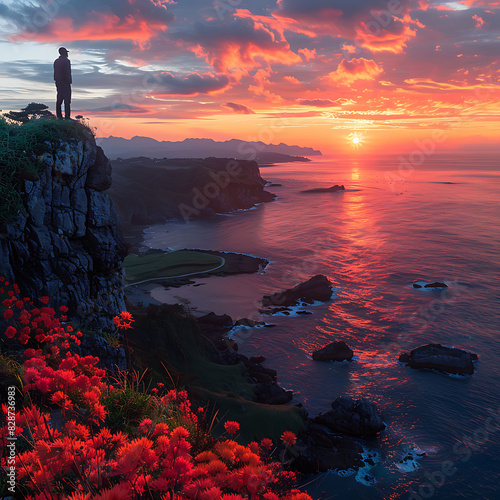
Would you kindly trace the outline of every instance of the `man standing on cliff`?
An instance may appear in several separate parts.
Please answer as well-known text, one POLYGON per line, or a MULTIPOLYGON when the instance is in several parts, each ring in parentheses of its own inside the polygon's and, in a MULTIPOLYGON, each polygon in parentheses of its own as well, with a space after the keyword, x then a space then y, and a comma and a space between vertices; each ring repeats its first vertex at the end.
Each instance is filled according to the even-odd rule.
POLYGON ((61 106, 64 101, 65 115, 65 119, 70 119, 71 86, 72 82, 71 69, 71 64, 68 58, 68 50, 62 46, 59 50, 60 57, 54 61, 54 78, 57 90, 56 113, 58 119, 62 119, 62 114, 61 106))

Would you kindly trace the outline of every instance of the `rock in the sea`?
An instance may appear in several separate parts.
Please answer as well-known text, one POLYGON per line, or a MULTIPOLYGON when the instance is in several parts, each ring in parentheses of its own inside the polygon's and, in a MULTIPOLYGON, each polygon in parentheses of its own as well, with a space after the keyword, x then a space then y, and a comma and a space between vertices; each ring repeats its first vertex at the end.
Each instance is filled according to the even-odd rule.
POLYGON ((474 373, 474 366, 473 361, 478 359, 477 355, 461 349, 445 347, 440 344, 429 344, 413 350, 409 354, 405 353, 401 354, 399 358, 399 362, 407 363, 410 367, 418 369, 432 369, 451 374, 470 375, 474 373))
POLYGON ((235 326, 241 326, 253 328, 257 326, 265 326, 266 323, 261 321, 257 321, 247 318, 244 318, 237 320, 234 325, 235 326))
POLYGON ((348 397, 338 397, 332 404, 332 409, 324 414, 318 415, 314 420, 315 423, 323 425, 335 432, 357 437, 366 436, 375 436, 386 427, 377 409, 375 404, 365 399, 354 400, 348 397))
POLYGON ((324 426, 307 419, 301 437, 306 445, 306 453, 296 458, 292 465, 293 468, 303 473, 312 473, 325 472, 329 470, 345 470, 358 468, 363 465, 362 455, 363 449, 361 445, 349 437, 334 435, 329 429, 324 426))
POLYGON ((256 355, 258 356, 253 356, 249 358, 250 363, 261 364, 265 361, 266 358, 265 357, 261 355, 256 355))
POLYGON ((417 282, 413 283, 412 287, 416 289, 427 288, 425 289, 434 288, 449 288, 447 287, 449 286, 444 283, 440 282, 437 282, 427 283, 419 281, 421 282, 417 282))
POLYGON ((345 189, 344 185, 335 185, 328 188, 317 188, 306 190, 301 191, 301 193, 314 193, 331 192, 335 192, 345 190, 345 189))
POLYGON ((265 404, 276 405, 285 404, 292 400, 293 396, 293 391, 286 391, 275 382, 277 381, 269 381, 265 382, 256 384, 253 401, 265 404))
POLYGON ((353 352, 347 344, 343 341, 336 341, 338 342, 333 342, 322 348, 313 352, 312 356, 313 360, 324 361, 343 361, 345 360, 350 361, 353 356, 353 352))
POLYGON ((291 289, 271 295, 263 297, 262 302, 264 306, 277 306, 281 307, 286 306, 294 306, 300 301, 311 304, 315 301, 329 301, 332 295, 332 283, 323 275, 316 275, 305 282, 298 285, 291 289))
POLYGON ((438 282, 432 282, 434 283, 429 283, 425 285, 424 284, 424 288, 445 288, 449 287, 444 283, 438 282))

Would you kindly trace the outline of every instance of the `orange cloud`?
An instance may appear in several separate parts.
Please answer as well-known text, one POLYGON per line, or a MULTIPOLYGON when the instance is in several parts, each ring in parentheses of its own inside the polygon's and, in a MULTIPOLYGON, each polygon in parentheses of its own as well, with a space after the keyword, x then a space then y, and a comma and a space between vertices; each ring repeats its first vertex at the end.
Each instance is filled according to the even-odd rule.
POLYGON ((315 58, 317 55, 316 49, 311 50, 306 48, 302 48, 304 49, 298 49, 298 53, 302 54, 303 55, 305 60, 308 61, 309 61, 315 58))
POLYGON ((426 27, 416 19, 414 21, 407 13, 401 18, 393 17, 394 22, 391 24, 389 29, 373 22, 369 23, 362 22, 356 29, 356 40, 362 47, 374 52, 390 52, 396 54, 404 53, 408 41, 412 38, 416 36, 417 31, 409 26, 413 24, 421 28, 426 27))
POLYGON ((390 52, 396 54, 403 53, 407 45, 407 41, 416 35, 416 31, 407 26, 404 27, 402 32, 398 33, 392 33, 384 29, 379 32, 381 33, 372 34, 365 29, 366 24, 362 22, 356 32, 357 39, 362 47, 367 49, 374 53, 379 52, 390 52))
POLYGON ((336 69, 327 76, 334 81, 341 84, 348 85, 358 80, 373 80, 383 72, 383 70, 375 61, 362 58, 354 58, 349 61, 343 58, 336 69))
POLYGON ((236 18, 244 18, 251 19, 254 23, 255 27, 259 29, 268 29, 276 31, 280 36, 282 41, 286 40, 284 34, 285 30, 305 35, 311 38, 318 36, 314 31, 303 28, 301 23, 294 19, 277 16, 273 13, 269 16, 261 16, 252 14, 248 9, 237 9, 236 10, 233 16, 236 18))
POLYGON ((145 46, 152 36, 156 35, 160 31, 166 30, 166 26, 162 24, 155 25, 140 19, 135 18, 130 15, 122 19, 115 15, 93 11, 89 13, 89 20, 83 24, 76 27, 73 19, 64 17, 59 17, 53 20, 47 27, 47 31, 43 32, 24 33, 12 36, 11 41, 31 39, 41 42, 54 42, 62 40, 68 41, 97 40, 110 40, 123 39, 132 40, 141 47, 145 46))
POLYGON ((264 61, 268 66, 271 63, 279 63, 287 65, 296 64, 302 62, 301 57, 290 50, 289 46, 284 46, 278 45, 270 47, 263 47, 251 42, 245 43, 227 42, 224 44, 220 44, 216 50, 210 50, 198 44, 190 49, 199 57, 203 57, 208 63, 212 65, 217 72, 232 76, 235 80, 239 80, 244 76, 248 76, 250 70, 256 67, 260 67, 264 61))
POLYGON ((283 98, 280 96, 271 92, 268 88, 271 84, 269 78, 273 72, 269 69, 259 69, 253 77, 254 81, 254 85, 249 85, 248 90, 258 96, 263 96, 267 100, 276 103, 282 102, 283 98))
POLYGON ((428 78, 415 78, 403 80, 406 83, 416 89, 436 90, 441 91, 455 91, 472 90, 487 89, 491 92, 498 90, 500 90, 500 86, 499 86, 487 81, 486 82, 474 85, 459 85, 443 82, 437 82, 428 78))
POLYGON ((477 15, 473 15, 472 18, 473 19, 476 21, 475 28, 480 29, 482 28, 485 23, 485 22, 481 17, 477 15))
POLYGON ((284 80, 289 82, 290 83, 297 85, 301 85, 301 82, 296 78, 292 76, 288 75, 287 75, 283 77, 284 80))

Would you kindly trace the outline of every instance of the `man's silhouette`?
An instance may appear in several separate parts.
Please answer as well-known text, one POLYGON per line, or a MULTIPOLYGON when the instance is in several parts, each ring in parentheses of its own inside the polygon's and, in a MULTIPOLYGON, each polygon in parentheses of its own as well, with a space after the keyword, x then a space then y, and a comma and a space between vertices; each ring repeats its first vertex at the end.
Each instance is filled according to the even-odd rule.
POLYGON ((64 101, 65 113, 65 118, 70 119, 71 86, 72 82, 71 69, 71 64, 68 58, 68 50, 62 46, 59 50, 60 57, 54 61, 54 78, 57 90, 56 113, 58 119, 62 119, 61 105, 64 101))

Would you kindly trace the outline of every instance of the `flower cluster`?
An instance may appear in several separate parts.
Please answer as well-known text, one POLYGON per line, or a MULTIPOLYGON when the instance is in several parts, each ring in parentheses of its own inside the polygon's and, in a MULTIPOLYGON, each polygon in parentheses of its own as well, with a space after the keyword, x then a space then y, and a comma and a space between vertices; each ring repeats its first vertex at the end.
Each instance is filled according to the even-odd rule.
MULTIPOLYGON (((16 434, 24 444, 17 455, 17 486, 25 499, 89 500, 133 499, 148 498, 164 500, 238 500, 242 499, 287 500, 311 500, 307 494, 293 488, 296 477, 270 458, 274 443, 268 438, 242 446, 231 438, 215 440, 205 433, 205 410, 201 407, 194 413, 186 391, 167 390, 161 382, 146 396, 150 413, 142 416, 130 432, 109 428, 105 400, 127 392, 106 382, 105 371, 97 368, 98 358, 90 356, 81 357, 71 351, 72 346, 78 345, 82 334, 63 324, 67 310, 64 306, 59 310, 64 314, 58 319, 54 310, 46 307, 50 299, 44 297, 40 300, 43 306, 37 308, 31 300, 19 299, 19 289, 14 285, 8 291, 9 284, 2 279, 1 293, 9 295, 4 301, 4 318, 12 322, 5 331, 5 336, 26 345, 22 370, 24 405, 16 415, 16 434)), ((118 328, 129 328, 134 319, 125 312, 114 320, 118 328)), ((233 436, 239 431, 239 423, 228 421, 223 425, 228 435, 233 436)), ((287 430, 281 437, 286 446, 292 446, 297 438, 287 430)), ((6 425, 0 428, 0 442, 5 446, 9 430, 6 425)), ((0 465, 4 469, 8 463, 3 455, 0 465)), ((6 414, 8 408, 4 405, 1 410, 6 414)))

